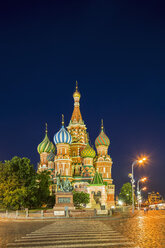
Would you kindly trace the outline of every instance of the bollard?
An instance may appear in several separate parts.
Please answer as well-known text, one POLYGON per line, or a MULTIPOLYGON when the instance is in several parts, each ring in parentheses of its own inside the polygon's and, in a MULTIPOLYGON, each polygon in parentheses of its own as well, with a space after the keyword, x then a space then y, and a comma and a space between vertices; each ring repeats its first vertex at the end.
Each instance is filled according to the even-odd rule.
POLYGON ((29 216, 29 213, 28 208, 24 211, 26 211, 26 218, 30 217, 29 216))
POLYGON ((69 217, 68 207, 66 205, 65 207, 65 216, 68 217, 69 217))
POLYGON ((16 210, 16 219, 19 215, 18 210, 16 210))
POLYGON ((6 210, 6 216, 8 219, 8 210, 6 210))
POLYGON ((44 212, 45 211, 41 210, 41 215, 42 219, 44 216, 44 212))

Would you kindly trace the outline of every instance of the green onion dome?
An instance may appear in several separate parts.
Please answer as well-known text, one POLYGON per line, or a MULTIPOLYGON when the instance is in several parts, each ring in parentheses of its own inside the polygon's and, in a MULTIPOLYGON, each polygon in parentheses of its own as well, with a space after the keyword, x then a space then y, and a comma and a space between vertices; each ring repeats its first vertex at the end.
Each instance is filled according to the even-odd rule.
POLYGON ((54 152, 55 150, 55 148, 53 144, 49 139, 47 135, 47 123, 46 126, 45 136, 44 140, 38 145, 37 149, 39 154, 43 153, 44 152, 50 153, 51 151, 54 152))
POLYGON ((106 134, 105 134, 103 129, 104 129, 103 125, 103 121, 102 119, 101 131, 100 135, 96 138, 95 142, 95 146, 97 147, 101 145, 108 146, 110 145, 110 141, 106 134))
POLYGON ((88 158, 94 158, 96 155, 96 153, 94 149, 90 147, 89 142, 86 147, 82 150, 81 155, 81 157, 86 158, 90 157, 88 158))

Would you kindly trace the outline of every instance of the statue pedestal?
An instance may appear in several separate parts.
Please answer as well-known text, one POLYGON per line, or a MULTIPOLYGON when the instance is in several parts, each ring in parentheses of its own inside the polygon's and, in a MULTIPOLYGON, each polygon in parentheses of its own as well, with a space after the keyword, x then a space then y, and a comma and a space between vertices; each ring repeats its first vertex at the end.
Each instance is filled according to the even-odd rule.
POLYGON ((55 205, 53 209, 58 211, 59 210, 65 210, 67 206, 68 211, 69 210, 71 210, 75 209, 73 202, 73 193, 71 192, 58 192, 56 193, 55 194, 55 205))

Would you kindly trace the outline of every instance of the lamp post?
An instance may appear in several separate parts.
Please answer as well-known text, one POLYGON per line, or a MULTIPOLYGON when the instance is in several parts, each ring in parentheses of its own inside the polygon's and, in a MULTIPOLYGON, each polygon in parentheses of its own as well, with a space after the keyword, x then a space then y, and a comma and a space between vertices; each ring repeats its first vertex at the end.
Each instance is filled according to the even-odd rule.
POLYGON ((142 200, 141 191, 144 191, 148 189, 146 187, 142 187, 144 188, 140 189, 140 207, 141 209, 141 204, 142 200))
POLYGON ((140 194, 141 195, 139 188, 140 178, 137 183, 137 194, 138 206, 138 210, 140 210, 139 205, 141 196, 140 198, 140 194))
POLYGON ((146 159, 147 158, 143 158, 139 160, 135 160, 132 164, 132 172, 131 176, 132 190, 132 213, 134 213, 134 181, 135 183, 134 176, 134 166, 138 164, 142 164, 146 159))
POLYGON ((134 181, 135 183, 134 176, 134 170, 133 170, 135 165, 136 165, 138 161, 134 161, 132 164, 132 175, 130 176, 132 176, 131 180, 132 186, 132 213, 134 213, 134 181))
POLYGON ((140 203, 139 205, 141 198, 141 191, 139 187, 139 183, 142 182, 144 182, 148 179, 145 177, 140 179, 137 181, 137 194, 138 206, 138 210, 140 210, 140 203))

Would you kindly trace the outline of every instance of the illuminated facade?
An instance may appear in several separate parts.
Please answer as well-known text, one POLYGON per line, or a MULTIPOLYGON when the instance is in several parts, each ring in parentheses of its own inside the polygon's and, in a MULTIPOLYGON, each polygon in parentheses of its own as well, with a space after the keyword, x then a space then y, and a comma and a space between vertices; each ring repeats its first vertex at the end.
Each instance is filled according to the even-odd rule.
POLYGON ((160 192, 150 192, 152 193, 148 193, 148 203, 151 204, 158 204, 163 202, 162 196, 158 193, 160 192))
POLYGON ((112 160, 108 152, 110 141, 104 131, 103 120, 101 126, 101 131, 99 135, 95 141, 95 145, 97 152, 90 146, 87 131, 86 125, 84 123, 80 110, 80 97, 81 97, 76 81, 76 90, 73 95, 74 101, 74 108, 71 119, 67 128, 64 127, 64 118, 62 115, 62 126, 60 130, 54 135, 54 144, 49 140, 47 132, 47 126, 44 140, 39 144, 37 149, 40 155, 40 161, 38 165, 38 171, 47 170, 51 172, 51 178, 53 183, 56 183, 56 174, 60 174, 64 181, 67 177, 71 181, 73 185, 75 190, 80 191, 88 192, 93 200, 89 207, 96 207, 95 203, 101 206, 109 207, 114 205, 114 187, 113 180, 111 174, 112 164, 112 160), (98 203, 93 199, 97 198, 97 202, 98 203), (100 195, 100 203, 98 201, 100 195))

